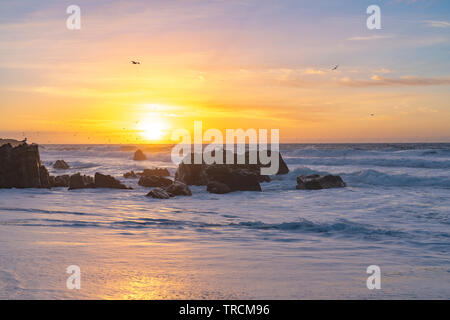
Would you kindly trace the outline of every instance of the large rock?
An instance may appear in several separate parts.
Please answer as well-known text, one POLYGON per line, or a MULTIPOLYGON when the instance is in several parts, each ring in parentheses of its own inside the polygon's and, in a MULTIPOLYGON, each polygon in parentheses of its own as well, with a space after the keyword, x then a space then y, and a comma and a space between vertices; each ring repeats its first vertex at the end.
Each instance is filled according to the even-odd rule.
POLYGON ((59 176, 50 176, 50 183, 52 187, 69 187, 69 183, 70 177, 69 175, 63 175, 59 176))
POLYGON ((53 164, 53 168, 59 170, 65 170, 70 168, 70 166, 63 160, 58 160, 53 164))
POLYGON ((314 175, 298 176, 297 179, 297 184, 296 189, 307 190, 315 190, 333 188, 345 187, 346 185, 340 176, 328 175, 323 176, 315 174, 314 175))
POLYGON ((165 168, 155 168, 153 169, 145 169, 141 172, 138 172, 137 175, 144 176, 158 176, 163 177, 170 176, 170 172, 165 168))
POLYGON ((38 145, 34 144, 29 145, 25 143, 22 143, 14 147, 9 143, 0 146, 0 188, 49 188, 48 171, 41 164, 38 145))
POLYGON ((48 188, 50 189, 52 187, 50 178, 49 173, 45 166, 40 166, 39 169, 41 185, 42 188, 48 188))
POLYGON ((188 186, 182 182, 176 181, 175 182, 165 189, 168 194, 173 196, 180 195, 190 196, 193 194, 192 193, 188 186))
POLYGON ((220 194, 225 194, 231 192, 231 190, 226 184, 216 181, 212 181, 207 184, 207 191, 211 193, 220 194))
POLYGON ((139 149, 135 152, 133 160, 138 161, 148 160, 147 159, 147 158, 143 152, 139 149))
POLYGON ((145 187, 160 187, 164 188, 170 186, 173 182, 173 181, 167 178, 162 177, 158 176, 142 176, 139 180, 138 184, 145 187))
POLYGON ((172 195, 171 196, 168 192, 161 188, 155 188, 151 190, 146 196, 151 196, 152 198, 161 199, 169 199, 172 195))
POLYGON ((207 165, 203 164, 187 164, 182 161, 179 165, 177 170, 175 174, 175 180, 180 181, 189 185, 206 185, 208 182, 205 172, 205 169, 207 165))
POLYGON ((76 174, 70 176, 69 181, 69 190, 81 189, 88 188, 95 188, 94 180, 91 176, 81 175, 80 173, 76 173, 76 174))
MULTIPOLYGON (((226 164, 226 152, 223 153, 223 164, 205 164, 204 162, 200 164, 195 164, 185 163, 186 161, 180 163, 175 174, 175 180, 184 182, 189 185, 207 185, 209 182, 216 181, 222 182, 226 184, 234 191, 241 190, 232 186, 239 183, 239 179, 245 179, 244 184, 243 189, 248 190, 261 190, 253 182, 254 177, 256 177, 257 182, 266 182, 270 181, 270 177, 266 175, 261 175, 261 168, 270 166, 270 164, 266 165, 261 164, 258 152, 257 157, 257 163, 253 164, 249 163, 250 154, 247 150, 245 154, 245 164, 237 164, 238 155, 234 154, 230 155, 234 160, 234 164, 226 164), (232 176, 226 179, 227 182, 219 180, 207 174, 208 168, 213 167, 221 167, 223 172, 220 175, 232 174, 232 176), (235 182, 230 182, 232 180, 235 182)), ((277 174, 285 174, 289 172, 289 170, 280 153, 278 151, 279 159, 279 165, 277 174)), ((193 163, 194 154, 189 155, 193 163)), ((271 151, 269 150, 267 155, 271 156, 271 151)), ((212 170, 217 173, 219 169, 212 170)))
MULTIPOLYGON (((208 183, 217 182, 225 185, 232 191, 262 191, 261 187, 259 183, 259 175, 253 171, 246 169, 231 167, 224 165, 210 165, 205 168, 205 172, 208 183)), ((216 189, 210 187, 208 191, 216 189)))
POLYGON ((94 180, 94 184, 96 188, 104 188, 123 189, 131 189, 120 182, 120 181, 109 175, 105 175, 97 172, 95 175, 94 180))

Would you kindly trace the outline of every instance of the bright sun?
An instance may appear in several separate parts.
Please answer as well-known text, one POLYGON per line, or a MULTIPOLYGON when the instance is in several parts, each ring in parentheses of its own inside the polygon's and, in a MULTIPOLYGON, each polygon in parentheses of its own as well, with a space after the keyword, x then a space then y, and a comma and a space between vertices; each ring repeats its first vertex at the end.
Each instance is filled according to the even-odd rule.
POLYGON ((164 132, 167 128, 167 126, 162 120, 153 118, 152 119, 148 119, 144 121, 138 125, 138 130, 139 130, 142 137, 148 140, 157 140, 161 139, 164 135, 164 132))

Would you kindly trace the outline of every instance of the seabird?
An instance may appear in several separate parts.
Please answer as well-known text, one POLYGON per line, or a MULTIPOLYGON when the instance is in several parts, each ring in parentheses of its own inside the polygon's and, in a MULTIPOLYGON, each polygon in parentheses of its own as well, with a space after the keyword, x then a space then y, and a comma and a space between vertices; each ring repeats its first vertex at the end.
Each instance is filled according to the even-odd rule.
POLYGON ((136 61, 131 61, 132 64, 140 64, 140 62, 136 61))
POLYGON ((336 65, 330 70, 336 70, 339 66, 340 65, 336 65))

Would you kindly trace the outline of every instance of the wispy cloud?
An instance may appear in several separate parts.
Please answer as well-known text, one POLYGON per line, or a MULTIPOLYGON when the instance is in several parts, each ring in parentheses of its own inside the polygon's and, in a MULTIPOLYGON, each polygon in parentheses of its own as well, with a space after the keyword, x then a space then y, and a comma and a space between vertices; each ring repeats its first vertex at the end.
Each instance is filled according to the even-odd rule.
POLYGON ((352 41, 363 41, 374 40, 385 39, 394 38, 394 35, 374 35, 370 36, 356 36, 348 38, 347 40, 352 41))
POLYGON ((450 22, 448 21, 443 21, 429 20, 425 21, 425 22, 428 26, 438 28, 446 28, 450 27, 450 22))
POLYGON ((356 87, 386 86, 423 86, 446 85, 450 85, 450 78, 427 78, 411 76, 406 76, 398 78, 391 78, 383 77, 378 75, 374 75, 368 80, 355 80, 348 78, 343 78, 339 80, 340 84, 345 86, 356 87))

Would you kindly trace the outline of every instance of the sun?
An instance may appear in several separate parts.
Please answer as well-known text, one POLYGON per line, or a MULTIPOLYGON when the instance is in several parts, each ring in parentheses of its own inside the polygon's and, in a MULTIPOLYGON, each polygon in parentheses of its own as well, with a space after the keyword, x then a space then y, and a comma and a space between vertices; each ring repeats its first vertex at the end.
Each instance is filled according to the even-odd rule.
POLYGON ((143 121, 138 125, 138 129, 141 136, 146 139, 149 140, 158 140, 162 139, 164 135, 167 128, 166 124, 163 120, 155 118, 151 118, 143 121))

